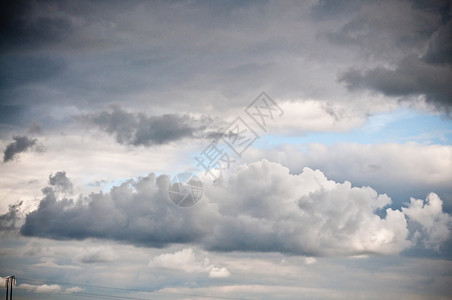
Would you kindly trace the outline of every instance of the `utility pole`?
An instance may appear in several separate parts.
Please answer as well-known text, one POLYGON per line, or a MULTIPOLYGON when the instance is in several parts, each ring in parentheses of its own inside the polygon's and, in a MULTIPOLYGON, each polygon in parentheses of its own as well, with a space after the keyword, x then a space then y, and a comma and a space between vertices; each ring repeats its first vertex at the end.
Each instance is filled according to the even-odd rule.
POLYGON ((15 276, 8 276, 5 278, 6 294, 6 300, 8 300, 8 294, 9 296, 9 300, 12 300, 12 293, 13 285, 16 285, 16 281, 15 276))

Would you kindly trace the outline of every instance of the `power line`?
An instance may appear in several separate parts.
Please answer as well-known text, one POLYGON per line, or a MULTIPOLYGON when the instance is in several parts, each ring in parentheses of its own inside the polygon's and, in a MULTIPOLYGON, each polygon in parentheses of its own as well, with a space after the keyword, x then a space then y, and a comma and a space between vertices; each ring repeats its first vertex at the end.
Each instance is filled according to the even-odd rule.
MULTIPOLYGON (((98 298, 107 299, 128 300, 153 300, 150 298, 139 298, 127 296, 120 296, 101 294, 93 293, 77 292, 73 292, 69 293, 52 291, 45 292, 45 294, 62 295, 68 296, 87 297, 92 298, 93 296, 98 298)), ((35 291, 31 291, 25 288, 20 288, 22 287, 18 286, 17 289, 24 290, 28 292, 38 293, 41 294, 41 293, 35 291)))
MULTIPOLYGON (((42 280, 25 278, 19 277, 18 280, 24 281, 44 283, 48 283, 65 285, 85 287, 112 290, 124 291, 135 292, 144 292, 158 294, 163 294, 179 296, 183 296, 202 297, 214 299, 220 299, 243 300, 248 300, 245 298, 228 297, 222 296, 216 296, 196 294, 182 293, 178 293, 158 291, 147 291, 132 289, 124 288, 110 287, 95 285, 91 285, 76 283, 58 282, 56 281, 42 280)), ((134 299, 145 300, 140 298, 127 298, 127 297, 123 299, 134 299)), ((120 297, 115 299, 121 299, 120 297)), ((70 294, 64 294, 67 295, 72 295, 70 294)), ((110 295, 105 295, 108 296, 110 295)))

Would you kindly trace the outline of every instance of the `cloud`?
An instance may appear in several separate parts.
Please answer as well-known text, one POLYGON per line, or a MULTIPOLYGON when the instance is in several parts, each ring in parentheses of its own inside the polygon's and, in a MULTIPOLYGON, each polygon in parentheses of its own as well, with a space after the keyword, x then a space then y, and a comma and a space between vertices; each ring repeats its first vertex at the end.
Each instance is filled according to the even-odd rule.
POLYGON ((452 53, 452 22, 450 21, 445 25, 440 27, 437 32, 433 35, 429 43, 428 49, 423 58, 426 63, 443 65, 446 64, 450 66, 452 65, 452 55, 449 53, 452 53))
POLYGON ((269 126, 273 132, 282 132, 288 135, 299 135, 303 133, 322 132, 342 132, 350 130, 359 126, 365 123, 365 118, 362 113, 357 111, 353 108, 345 105, 326 103, 310 100, 304 101, 285 101, 278 104, 284 112, 284 116, 276 120, 269 126))
POLYGON ((39 3, 24 1, 6 1, 5 8, 2 12, 2 34, 0 39, 2 46, 0 49, 5 53, 16 51, 30 52, 34 49, 41 49, 69 40, 74 37, 75 31, 90 24, 91 20, 80 16, 76 16, 70 5, 54 1, 49 1, 45 3, 39 3))
POLYGON ((72 265, 62 265, 55 263, 52 259, 46 258, 42 258, 43 262, 41 263, 34 264, 31 266, 42 268, 50 268, 61 269, 78 270, 82 268, 80 266, 72 265))
POLYGON ((63 292, 68 293, 79 293, 84 291, 84 289, 79 287, 73 287, 65 289, 65 291, 63 292))
POLYGON ((13 204, 9 205, 8 213, 7 211, 4 215, 0 215, 0 233, 8 232, 17 230, 20 226, 21 218, 20 213, 20 209, 18 209, 22 206, 23 202, 18 202, 17 204, 13 204))
MULTIPOLYGON (((106 193, 99 193, 80 198, 76 201, 67 198, 59 199, 52 189, 43 189, 44 197, 36 210, 28 214, 21 230, 22 235, 61 239, 77 239, 96 238, 116 240, 132 244, 159 247, 174 243, 199 245, 206 249, 218 251, 247 251, 292 253, 313 256, 379 254, 390 254, 399 253, 413 245, 404 210, 386 208, 392 200, 384 194, 380 195, 370 187, 353 187, 350 182, 338 183, 327 179, 321 171, 304 168, 300 174, 290 174, 288 169, 278 164, 262 160, 239 168, 224 185, 204 185, 205 197, 194 207, 187 209, 177 208, 167 196, 168 178, 162 175, 157 178, 153 175, 128 181, 106 193)), ((194 254, 188 249, 173 256, 165 256, 156 261, 176 259, 187 261, 189 266, 194 254)), ((436 232, 427 230, 426 234, 439 243, 445 241, 435 237, 436 232)), ((409 207, 407 213, 412 216, 416 216, 409 207)), ((411 216, 411 222, 423 222, 411 216)), ((429 205, 420 209, 429 211, 429 205)))
POLYGON ((306 257, 305 259, 305 263, 308 265, 317 263, 317 259, 314 257, 306 257))
POLYGON ((84 263, 96 263, 111 262, 117 260, 118 257, 112 248, 108 246, 103 246, 99 247, 91 248, 84 250, 84 253, 80 255, 79 260, 84 263))
POLYGON ((222 198, 219 210, 223 217, 214 229, 213 234, 206 238, 206 246, 211 250, 230 251, 238 250, 249 251, 273 251, 312 255, 353 255, 369 253, 378 253, 383 254, 398 253, 411 244, 407 239, 408 232, 404 215, 399 210, 385 209, 386 215, 383 219, 374 213, 378 210, 383 210, 392 200, 385 195, 378 195, 371 187, 353 188, 349 182, 339 183, 329 180, 318 170, 304 168, 302 173, 297 175, 290 174, 288 168, 263 160, 243 167, 230 177, 229 183, 217 197, 222 198))
POLYGON ((230 276, 231 274, 227 268, 223 267, 212 267, 209 272, 209 277, 214 278, 226 278, 230 276))
POLYGON ((58 172, 54 175, 49 175, 49 184, 59 191, 65 192, 72 193, 73 189, 73 187, 72 183, 69 178, 66 177, 66 172, 62 171, 64 172, 58 172))
POLYGON ((24 136, 15 136, 14 138, 13 136, 14 142, 8 144, 4 152, 4 157, 3 161, 6 162, 10 161, 16 158, 18 154, 19 154, 28 150, 33 147, 36 143, 38 139, 29 139, 28 137, 24 136))
POLYGON ((46 285, 48 284, 38 285, 25 284, 21 284, 17 286, 19 287, 18 288, 27 290, 39 293, 57 293, 62 291, 62 287, 56 284, 46 285))
POLYGON ((356 50, 373 59, 372 65, 368 62, 356 67, 347 67, 345 72, 339 72, 338 82, 345 84, 349 90, 368 90, 380 93, 389 97, 400 97, 407 100, 412 96, 423 96, 427 102, 431 104, 439 110, 449 113, 452 106, 452 90, 448 82, 452 81, 451 48, 452 24, 450 16, 450 3, 446 1, 401 1, 385 1, 383 6, 380 1, 370 1, 363 3, 357 3, 353 1, 346 1, 340 5, 336 5, 327 1, 321 1, 313 10, 316 15, 332 18, 332 12, 336 13, 336 19, 343 17, 345 21, 337 28, 323 34, 327 39, 334 44, 356 50))
POLYGON ((128 112, 119 107, 114 106, 111 112, 103 111, 104 112, 86 114, 78 118, 83 121, 95 126, 108 133, 115 136, 117 142, 121 144, 137 146, 147 146, 164 144, 186 138, 196 138, 214 136, 214 131, 209 132, 212 128, 214 120, 208 117, 196 118, 188 115, 166 114, 159 116, 147 116, 141 113, 136 114, 128 112))
POLYGON ((327 39, 337 45, 352 47, 368 56, 381 58, 382 56, 391 57, 399 55, 404 52, 411 51, 424 47, 429 38, 441 25, 442 18, 441 9, 447 10, 447 6, 442 8, 445 4, 440 1, 424 1, 426 5, 417 5, 411 1, 400 0, 396 1, 368 1, 364 2, 351 0, 352 1, 344 1, 339 4, 333 3, 335 1, 321 1, 312 8, 315 14, 322 17, 322 21, 334 19, 343 20, 338 25, 325 35, 327 39))
POLYGON ((21 284, 16 288, 21 289, 23 289, 34 292, 39 293, 58 293, 62 292, 70 294, 71 293, 78 293, 84 291, 84 289, 76 286, 74 287, 63 289, 60 285, 56 284, 49 284, 51 285, 46 284, 38 285, 25 284, 21 284))
POLYGON ((320 169, 328 177, 337 181, 343 181, 347 180, 358 186, 365 185, 371 186, 378 191, 387 193, 399 205, 413 196, 423 197, 432 191, 437 192, 446 203, 452 203, 450 197, 452 190, 450 183, 452 179, 452 147, 447 145, 429 145, 409 142, 404 144, 394 143, 383 143, 374 145, 353 143, 338 143, 330 145, 315 143, 300 145, 287 145, 265 150, 253 149, 248 152, 250 162, 265 158, 288 166, 292 173, 299 173, 306 166, 313 169, 320 169))
POLYGON ((399 97, 404 96, 425 95, 427 101, 433 104, 440 109, 445 109, 448 113, 452 104, 452 88, 449 82, 452 81, 452 70, 451 66, 445 65, 437 65, 429 64, 415 55, 410 55, 401 60, 393 69, 385 67, 379 67, 363 72, 355 69, 351 69, 343 73, 339 77, 339 82, 344 82, 350 90, 363 89, 367 89, 383 93, 388 96, 399 97))
POLYGON ((408 216, 410 220, 414 221, 421 227, 418 229, 413 229, 415 241, 422 243, 426 247, 438 250, 443 243, 450 238, 452 221, 452 217, 442 211, 442 200, 434 193, 430 193, 425 200, 411 198, 410 201, 409 206, 402 208, 403 213, 408 216))
POLYGON ((167 176, 156 176, 152 174, 135 180, 128 180, 119 186, 113 187, 109 193, 94 193, 86 197, 81 197, 77 200, 64 198, 60 200, 53 189, 49 187, 43 189, 44 196, 37 209, 26 216, 26 221, 20 232, 27 236, 38 236, 59 239, 84 239, 92 237, 104 239, 110 239, 142 245, 161 247, 169 243, 184 243, 197 241, 208 231, 215 214, 210 205, 201 205, 195 210, 183 210, 177 209, 168 196, 167 191, 169 180, 167 176))
POLYGON ((168 253, 162 254, 153 258, 149 263, 150 267, 182 271, 188 273, 208 273, 209 277, 216 278, 223 278, 231 276, 229 270, 225 267, 220 267, 210 264, 210 260, 206 257, 202 258, 198 257, 192 248, 186 248, 179 251, 172 253, 168 253))

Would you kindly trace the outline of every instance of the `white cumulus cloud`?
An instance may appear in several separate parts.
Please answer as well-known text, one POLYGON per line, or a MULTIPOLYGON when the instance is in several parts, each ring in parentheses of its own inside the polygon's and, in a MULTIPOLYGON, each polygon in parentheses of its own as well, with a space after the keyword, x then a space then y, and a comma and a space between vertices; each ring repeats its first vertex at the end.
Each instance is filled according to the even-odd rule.
POLYGON ((401 209, 410 219, 420 224, 420 228, 414 232, 414 238, 422 243, 428 248, 432 248, 438 250, 441 244, 447 240, 450 236, 450 228, 452 224, 452 220, 451 216, 443 212, 441 199, 434 193, 430 193, 425 200, 411 198, 409 206, 401 209))

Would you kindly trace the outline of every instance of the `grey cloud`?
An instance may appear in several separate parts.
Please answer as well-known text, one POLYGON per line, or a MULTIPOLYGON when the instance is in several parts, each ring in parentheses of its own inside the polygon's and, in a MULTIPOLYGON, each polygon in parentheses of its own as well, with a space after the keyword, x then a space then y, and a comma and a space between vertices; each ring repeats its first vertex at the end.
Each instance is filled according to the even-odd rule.
POLYGON ((161 247, 171 243, 186 243, 198 241, 208 230, 212 226, 211 222, 215 212, 211 213, 208 205, 201 206, 193 210, 182 210, 177 208, 168 197, 167 192, 169 181, 166 176, 156 177, 152 174, 135 181, 131 180, 113 188, 109 193, 97 193, 74 200, 65 198, 60 199, 51 187, 43 189, 44 196, 37 209, 26 216, 25 224, 21 227, 21 233, 26 236, 37 236, 62 240, 69 239, 78 239, 95 238, 116 240, 139 245, 161 247))
MULTIPOLYGON (((309 9, 310 3, 295 4, 291 3, 242 1, 212 4, 204 1, 150 2, 135 1, 126 5, 121 2, 98 2, 82 1, 76 2, 47 1, 34 3, 32 7, 20 10, 14 22, 38 22, 39 18, 46 19, 48 23, 64 23, 61 32, 51 29, 48 38, 36 36, 43 43, 38 46, 33 42, 23 51, 11 51, 3 56, 14 77, 4 84, 10 88, 9 98, 32 106, 54 104, 58 106, 70 105, 87 111, 103 103, 127 102, 128 106, 140 109, 146 104, 173 107, 177 106, 182 111, 198 109, 202 111, 214 104, 212 108, 221 112, 232 107, 242 107, 264 89, 270 93, 277 89, 283 97, 307 95, 319 83, 323 88, 315 88, 316 92, 327 91, 326 85, 335 81, 330 70, 321 71, 316 62, 312 63, 311 57, 324 59, 330 56, 318 53, 319 42, 311 33, 315 31, 304 17, 309 9), (26 66, 21 66, 21 59, 40 65, 48 62, 48 66, 28 75, 14 70, 27 70, 26 66), (280 60, 280 53, 284 53, 285 60, 280 60), (324 74, 330 75, 326 84, 324 74), (19 80, 23 77, 27 80, 23 83, 19 80), (37 83, 31 87, 26 84, 37 83)), ((19 23, 23 27, 44 27, 19 23)), ((43 110, 41 114, 46 115, 50 112, 43 110)))
POLYGON ((66 176, 66 172, 62 171, 58 172, 54 175, 49 175, 49 184, 59 191, 65 192, 72 193, 73 189, 73 185, 70 179, 66 176))
POLYGON ((65 61, 59 58, 42 55, 18 55, 8 54, 0 57, 0 85, 3 95, 9 95, 8 92, 16 87, 39 83, 55 77, 63 72, 66 67, 65 61))
POLYGON ((428 50, 424 57, 424 61, 428 63, 435 64, 448 64, 450 67, 452 64, 452 23, 450 20, 446 25, 442 26, 433 36, 429 44, 428 50))
POLYGON ((347 14, 349 15, 355 13, 361 9, 361 6, 365 4, 365 2, 358 0, 337 1, 331 0, 319 0, 318 3, 313 6, 311 10, 312 17, 316 20, 321 19, 319 20, 324 20, 334 18, 339 18, 347 14))
POLYGON ((16 50, 3 55, 5 70, 10 70, 12 77, 4 83, 8 92, 3 97, 17 103, 24 103, 33 108, 39 104, 45 107, 39 113, 44 129, 47 121, 53 117, 51 107, 69 105, 88 111, 103 104, 127 101, 127 108, 142 109, 145 96, 147 104, 180 108, 180 111, 214 109, 222 113, 227 109, 242 107, 260 91, 265 90, 270 94, 286 99, 310 98, 342 101, 344 91, 335 83, 337 68, 346 68, 350 62, 361 61, 354 50, 364 48, 373 50, 372 54, 388 54, 392 59, 399 56, 402 50, 422 48, 441 21, 438 13, 413 8, 407 1, 367 2, 352 1, 322 1, 318 4, 278 2, 232 2, 211 4, 203 1, 151 2, 135 1, 126 5, 120 2, 100 2, 80 1, 76 3, 52 1, 26 3, 13 9, 5 27, 8 32, 7 38, 13 40, 12 36, 22 36, 23 42, 12 42, 16 50), (353 51, 343 51, 317 36, 336 28, 340 28, 337 40, 357 46, 353 51), (314 18, 324 15, 325 25, 314 18), (24 50, 17 50, 20 43, 24 45, 24 50), (315 13, 310 13, 313 4, 315 13), (36 37, 32 42, 28 36, 36 37))
POLYGON ((7 211, 4 215, 0 215, 0 233, 13 231, 17 230, 20 226, 21 220, 20 212, 20 208, 23 202, 18 202, 20 203, 9 205, 8 213, 7 211))
POLYGON ((335 44, 349 47, 353 47, 367 56, 392 59, 396 58, 407 51, 415 51, 423 48, 430 37, 442 24, 442 16, 439 8, 435 5, 415 5, 409 1, 375 1, 366 1, 356 5, 351 1, 347 1, 341 5, 327 5, 323 11, 327 8, 337 12, 336 18, 342 17, 350 15, 340 27, 324 34, 329 41, 335 44))
POLYGON ((345 83, 350 90, 365 89, 380 92, 388 96, 392 96, 399 97, 417 95, 425 95, 427 101, 433 104, 439 109, 443 109, 449 112, 452 105, 452 87, 450 83, 452 80, 452 68, 448 66, 428 64, 421 59, 414 55, 405 58, 397 65, 395 69, 391 69, 384 67, 379 67, 365 72, 354 69, 348 70, 339 76, 339 82, 345 83))
POLYGON ((195 118, 188 115, 168 114, 157 116, 147 116, 141 113, 136 114, 128 112, 118 107, 113 107, 111 112, 104 111, 99 113, 92 113, 81 116, 80 119, 98 127, 108 133, 115 136, 117 142, 121 144, 140 146, 140 145, 147 146, 163 144, 187 138, 209 138, 215 135, 216 130, 214 129, 215 123, 213 119, 209 117, 195 118))
POLYGON ((111 247, 101 246, 102 247, 93 248, 85 250, 80 256, 79 259, 82 263, 102 263, 115 261, 117 259, 117 255, 116 254, 111 247))
POLYGON ((452 23, 449 15, 444 13, 450 10, 449 1, 416 1, 412 3, 395 1, 387 3, 389 8, 381 8, 383 14, 376 14, 368 8, 376 7, 374 3, 360 11, 354 19, 346 24, 338 31, 330 34, 331 40, 347 44, 356 42, 363 50, 367 46, 372 56, 377 56, 381 53, 392 55, 390 49, 404 50, 393 55, 393 59, 398 62, 392 68, 380 66, 369 70, 350 68, 338 75, 338 81, 344 83, 349 90, 363 89, 379 92, 391 97, 405 97, 423 95, 427 102, 431 103, 439 110, 443 110, 449 113, 452 106, 452 89, 450 84, 452 80, 451 49, 451 33, 452 23), (428 48, 425 54, 421 56, 417 54, 428 44, 428 48), (400 18, 400 13, 402 9, 406 10, 404 17, 400 18), (387 11, 391 6, 395 6, 394 13, 387 11))
MULTIPOLYGON (((319 171, 306 168, 299 175, 293 175, 283 166, 263 160, 240 168, 230 179, 228 183, 213 186, 208 184, 204 185, 205 197, 195 207, 184 209, 176 207, 169 199, 167 193, 169 182, 167 176, 150 176, 126 182, 107 193, 96 193, 76 200, 61 198, 50 187, 43 189, 44 197, 36 210, 28 214, 21 230, 22 235, 61 239, 76 239, 97 238, 114 240, 132 244, 159 247, 174 243, 186 243, 199 245, 206 249, 218 251, 240 251, 277 252, 308 255, 327 255, 394 254, 409 248, 413 245, 404 211, 387 208, 391 201, 388 196, 379 194, 370 187, 353 188, 349 182, 339 183, 329 180, 319 171)), ((432 236, 436 247, 449 237, 449 230, 441 229, 441 239, 432 236)), ((411 216, 428 213, 428 206, 415 209, 417 214, 412 214, 410 209, 405 211, 411 216)), ((442 203, 438 197, 435 203, 442 203)), ((422 218, 411 221, 421 222, 422 218)))
POLYGON ((10 161, 17 157, 17 155, 28 150, 33 147, 36 143, 38 139, 31 139, 25 136, 15 136, 14 138, 13 136, 14 142, 8 144, 4 152, 4 157, 3 161, 6 162, 10 161))
POLYGON ((408 216, 412 226, 414 227, 411 231, 413 234, 413 240, 418 243, 421 243, 424 247, 438 250, 443 243, 449 239, 451 230, 452 221, 452 217, 442 211, 442 201, 436 194, 430 193, 425 200, 411 198, 409 206, 401 209, 408 216))
POLYGON ((37 3, 29 1, 22 1, 6 0, 3 6, 1 17, 1 31, 0 40, 1 50, 6 51, 10 51, 14 49, 23 50, 33 49, 51 43, 59 42, 67 37, 74 27, 70 19, 56 13, 52 15, 50 12, 52 11, 56 12, 60 10, 62 5, 57 2, 45 2, 37 3))

